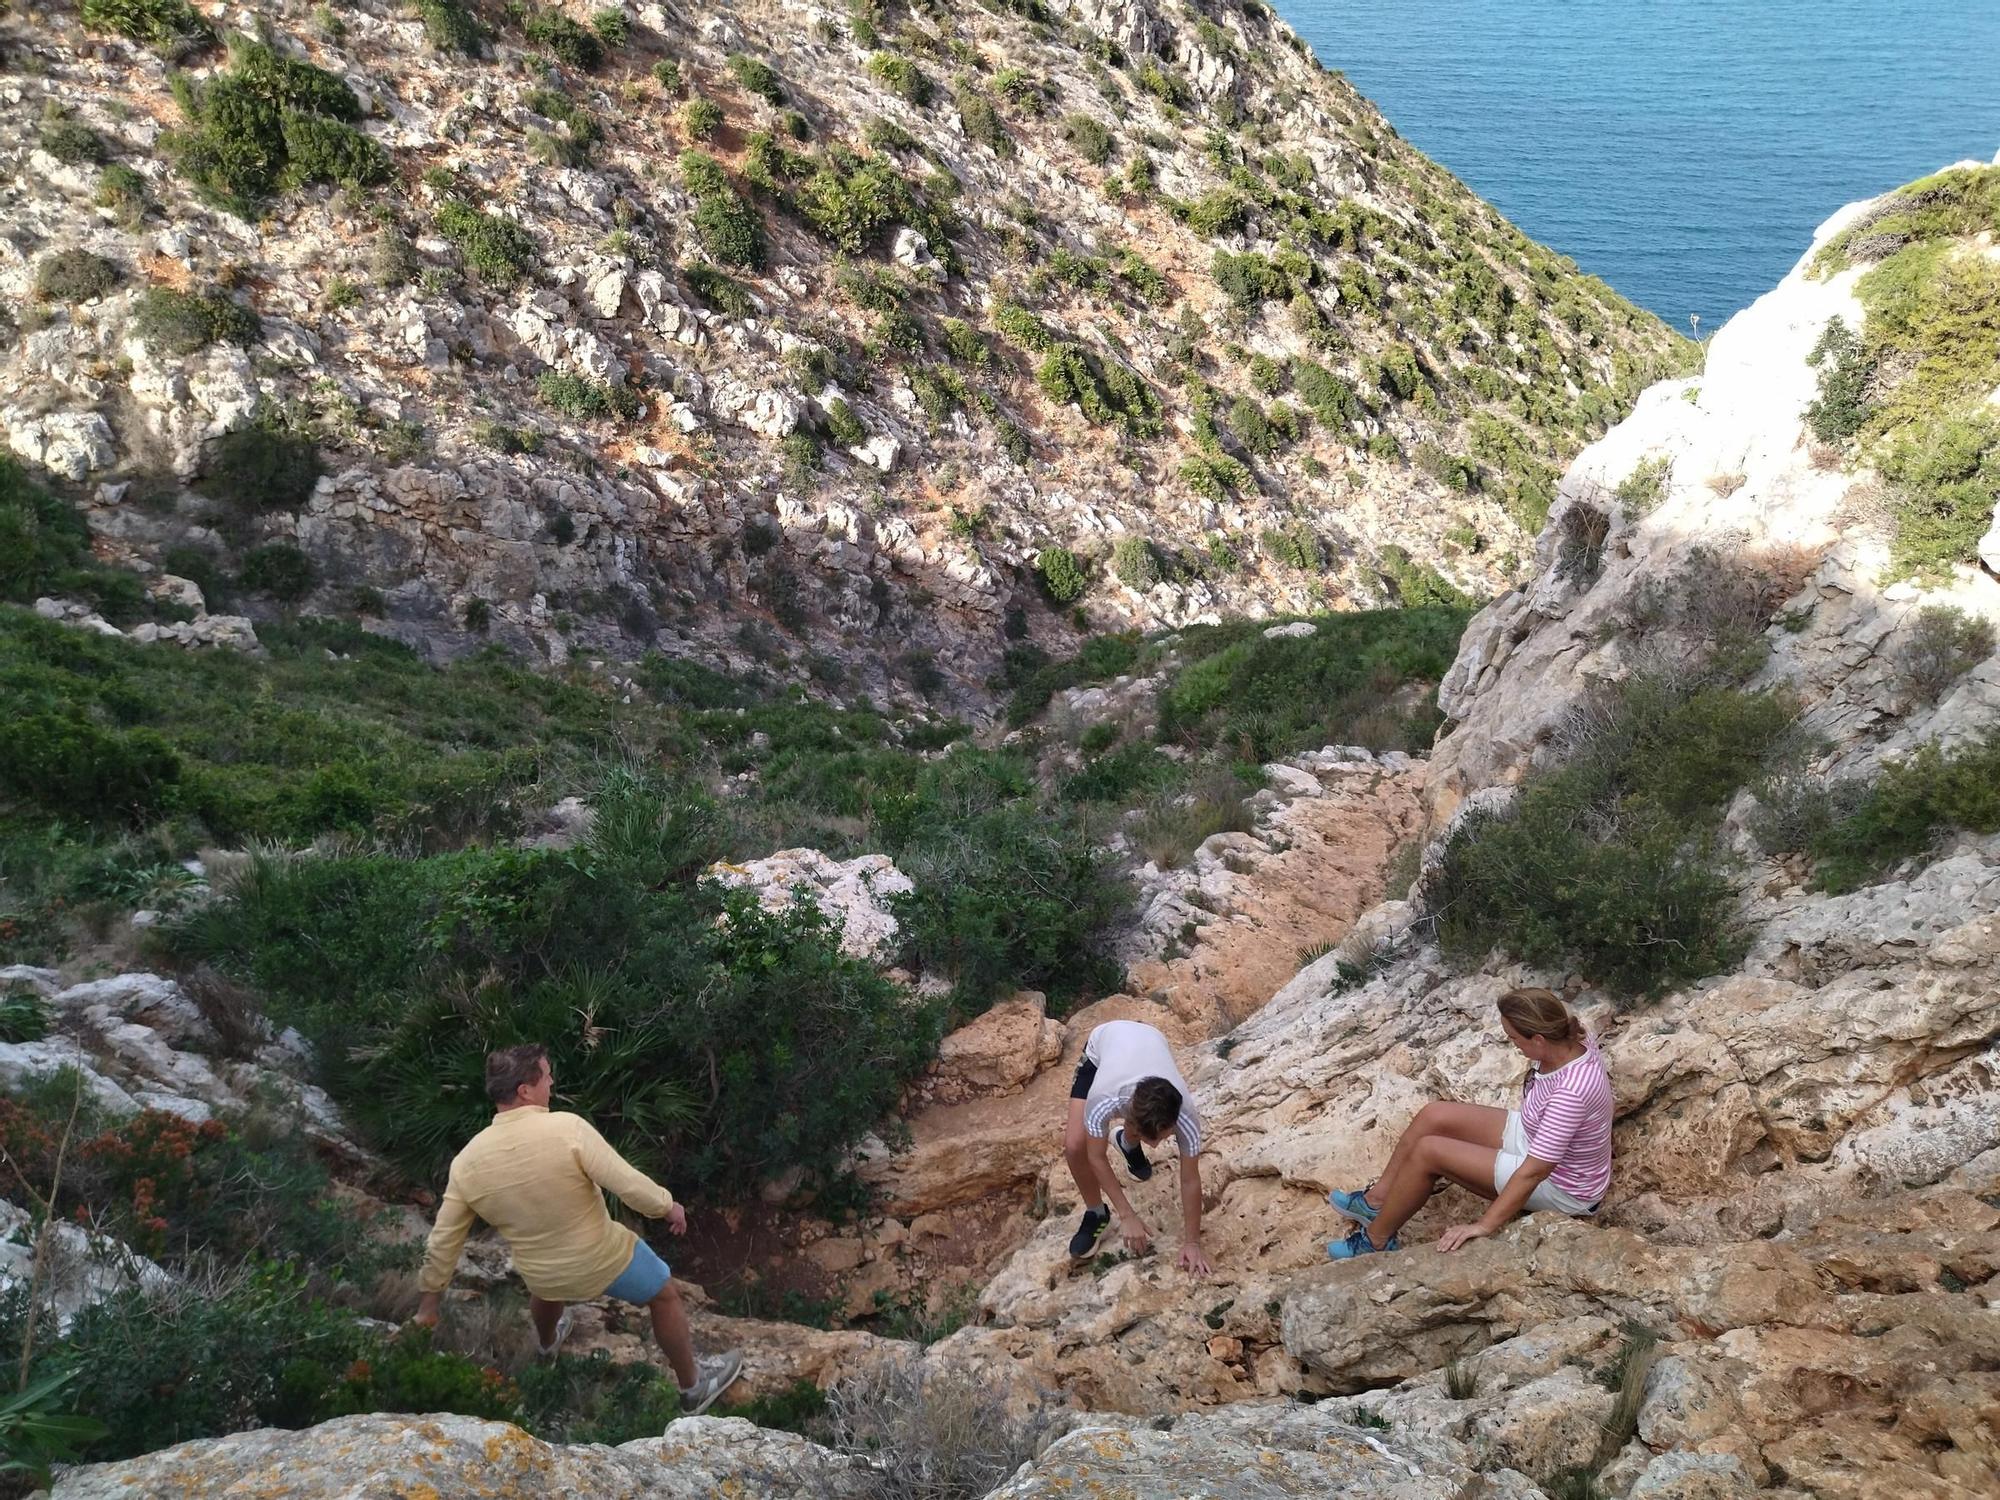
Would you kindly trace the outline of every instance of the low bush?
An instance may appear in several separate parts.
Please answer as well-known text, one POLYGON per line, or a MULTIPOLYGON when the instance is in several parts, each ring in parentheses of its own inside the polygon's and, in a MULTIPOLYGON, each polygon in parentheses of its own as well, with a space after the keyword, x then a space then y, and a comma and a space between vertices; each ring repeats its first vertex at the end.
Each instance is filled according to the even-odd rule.
POLYGON ((867 66, 869 74, 904 100, 919 107, 927 106, 935 96, 935 84, 918 65, 906 58, 892 53, 877 51, 870 56, 867 66))
POLYGON ((1897 657, 1901 679, 1921 703, 1937 703, 1957 680, 1995 651, 1996 638, 1992 622, 1953 606, 1927 606, 1920 611, 1907 636, 1898 644, 1897 657))
POLYGON ((1013 141, 991 100, 970 79, 962 79, 954 87, 954 100, 958 109, 962 128, 967 139, 983 144, 1001 158, 1013 156, 1013 141))
POLYGON ((1850 792, 1851 810, 1827 821, 1812 833, 1806 846, 1814 861, 1814 884, 1831 893, 1844 893, 1875 882, 1900 863, 1928 852, 1941 833, 1958 828, 1981 834, 2000 832, 2000 737, 1944 753, 1934 742, 1920 747, 1911 757, 1887 767, 1871 785, 1850 792))
POLYGON ((469 268, 494 287, 507 288, 517 284, 529 271, 535 259, 535 243, 527 231, 515 222, 483 211, 454 196, 439 205, 434 218, 439 232, 459 249, 469 268))
POLYGON ((194 909, 172 935, 177 951, 258 986, 277 1013, 315 1035, 342 1038, 322 1052, 328 1085, 369 1139, 409 1170, 430 1178, 490 1114, 481 1083, 484 1053, 517 1040, 545 1041, 567 1098, 641 1167, 706 1194, 734 1198, 793 1164, 831 1174, 930 1053, 936 1026, 866 964, 842 955, 823 918, 808 905, 769 915, 749 896, 695 879, 719 850, 720 819, 702 796, 614 774, 597 792, 590 843, 566 852, 478 851, 411 861, 377 858, 318 860, 262 868, 231 900, 194 909))
POLYGON ((1423 749, 1439 723, 1433 703, 1413 713, 1391 707, 1412 683, 1436 683, 1449 667, 1468 617, 1465 611, 1434 608, 1315 615, 1313 636, 1265 638, 1266 620, 1186 628, 1180 652, 1184 663, 1170 678, 1160 697, 1160 737, 1194 751, 1223 747, 1240 757, 1261 762, 1330 743, 1366 743, 1377 749, 1423 749))
POLYGON ((1671 460, 1663 456, 1640 461, 1615 488, 1614 496, 1624 508, 1627 515, 1635 517, 1647 514, 1664 499, 1671 471, 1671 460))
POLYGON ((704 98, 694 96, 685 101, 676 115, 683 132, 690 141, 703 142, 711 140, 724 124, 724 114, 720 106, 704 98))
POLYGON ((1061 605, 1071 604, 1081 597, 1087 587, 1087 577, 1077 556, 1067 548, 1054 547, 1043 549, 1036 557, 1036 571, 1043 589, 1052 602, 1061 605))
POLYGON ((756 303, 748 288, 725 273, 705 263, 698 262, 681 268, 682 278, 692 293, 703 305, 732 317, 748 317, 756 311, 756 303))
POLYGON ((1440 607, 1470 613, 1478 607, 1479 601, 1453 585, 1432 567, 1415 562, 1405 549, 1391 544, 1383 548, 1380 555, 1383 569, 1393 588, 1398 602, 1405 608, 1440 607))
POLYGON ((739 53, 728 56, 726 65, 729 72, 741 88, 775 106, 785 103, 785 92, 776 72, 763 61, 739 53))
POLYGON ((87 251, 73 248, 47 256, 37 264, 33 287, 35 297, 40 301, 73 304, 95 300, 111 292, 122 279, 123 273, 116 263, 87 251))
POLYGON ((1092 116, 1079 112, 1065 116, 1062 128, 1063 137, 1083 159, 1094 165, 1102 166, 1109 160, 1114 144, 1114 137, 1111 129, 1092 116))
POLYGON ((1821 442, 1840 444, 1860 433, 1872 414, 1866 395, 1871 362, 1866 357, 1860 337, 1850 329, 1841 315, 1832 317, 1808 357, 1808 364, 1818 368, 1818 394, 1806 411, 1806 421, 1821 442))
POLYGON ((309 559, 296 547, 281 543, 270 543, 254 548, 245 555, 238 576, 238 584, 245 589, 266 594, 282 602, 295 603, 310 593, 317 583, 317 573, 309 559))
POLYGON ((628 387, 604 384, 573 373, 546 371, 537 380, 537 393, 545 405, 571 418, 585 420, 613 417, 630 418, 638 413, 639 399, 628 387))
POLYGON ((476 17, 458 0, 415 0, 416 8, 423 25, 427 41, 438 51, 476 57, 485 47, 485 34, 476 17))
POLYGON ((1722 808, 1740 787, 1759 776, 1793 721, 1793 705, 1775 694, 1744 694, 1724 687, 1689 687, 1673 679, 1637 676, 1584 705, 1567 727, 1567 759, 1555 769, 1530 775, 1506 810, 1469 817, 1452 835, 1440 864, 1422 888, 1422 899, 1446 952, 1470 961, 1498 948, 1516 960, 1546 969, 1569 967, 1623 997, 1648 995, 1716 973, 1739 959, 1746 942, 1735 916, 1736 890, 1713 834, 1722 808))
POLYGON ((763 224, 757 213, 734 191, 720 165, 709 155, 691 150, 681 154, 681 173, 696 201, 693 225, 695 237, 709 257, 725 265, 761 270, 767 253, 763 224))
POLYGON ((1894 573, 1929 579, 1946 577, 1953 567, 1972 562, 2000 498, 2000 419, 1981 413, 1949 416, 1905 431, 1889 444, 1877 464, 1889 484, 1894 527, 1890 556, 1894 573))
POLYGON ((192 293, 165 287, 151 287, 142 295, 134 311, 134 329, 141 341, 156 352, 186 357, 211 343, 224 342, 247 347, 261 335, 261 322, 255 312, 220 292, 192 293))
POLYGON ((1321 425, 1336 433, 1346 430, 1360 414, 1360 408, 1353 391, 1347 382, 1311 360, 1297 358, 1292 364, 1292 381, 1299 395, 1321 425))
POLYGON ((1100 359, 1075 345, 1061 344, 1046 354, 1036 370, 1036 383, 1044 396, 1058 405, 1074 404, 1092 425, 1116 424, 1137 437, 1154 437, 1162 431, 1161 406, 1158 395, 1138 374, 1117 361, 1100 359))
POLYGON ((185 0, 81 0, 78 11, 85 26, 93 30, 113 32, 144 44, 174 61, 215 42, 213 27, 185 0))
POLYGON ((872 1477, 860 1493, 864 1500, 972 1500, 999 1487, 1045 1446, 1052 1423, 1040 1408, 1023 1416, 1011 1410, 996 1385, 967 1370, 910 1359, 872 1364, 865 1373, 844 1379, 828 1392, 825 1411, 808 1431, 840 1452, 865 1460, 872 1477))
POLYGON ((605 46, 598 34, 571 19, 558 8, 533 12, 523 23, 523 30, 528 39, 565 64, 587 72, 596 70, 604 62, 605 46))
POLYGON ((293 510, 307 502, 323 470, 314 441, 269 421, 259 421, 224 435, 214 446, 195 485, 204 494, 255 511, 293 510))
POLYGON ((1143 592, 1162 581, 1158 556, 1149 541, 1142 537, 1124 536, 1113 545, 1110 566, 1114 575, 1129 588, 1143 592))
POLYGON ((603 8, 593 12, 591 18, 591 29, 607 48, 620 48, 626 45, 629 39, 630 22, 622 8, 603 8))
POLYGON ((161 147, 206 200, 241 217, 251 217, 270 194, 319 181, 366 187, 388 179, 390 159, 380 146, 347 124, 361 116, 360 101, 339 77, 240 35, 230 40, 231 69, 199 82, 184 74, 174 77, 174 93, 188 126, 162 135, 161 147))
POLYGON ((0 727, 0 794, 84 823, 130 819, 156 810, 181 772, 181 762, 167 743, 153 730, 102 727, 72 711, 14 712, 0 727))
POLYGON ((95 201, 99 206, 115 210, 123 227, 133 231, 140 225, 149 203, 146 178, 135 169, 119 162, 105 167, 100 176, 95 201))
POLYGON ((59 161, 71 165, 99 164, 105 160, 107 153, 103 142, 89 127, 74 119, 52 99, 44 107, 43 116, 36 133, 36 140, 42 150, 59 161))
POLYGON ((85 599, 114 624, 126 624, 148 613, 147 597, 135 577, 94 563, 90 553, 88 527, 75 507, 28 479, 25 469, 10 455, 0 451, 0 600, 27 605, 44 593, 85 599))
POLYGON ((1276 562, 1301 572, 1318 573, 1323 561, 1321 538, 1302 520, 1294 520, 1281 527, 1267 528, 1261 532, 1259 539, 1262 550, 1276 562))

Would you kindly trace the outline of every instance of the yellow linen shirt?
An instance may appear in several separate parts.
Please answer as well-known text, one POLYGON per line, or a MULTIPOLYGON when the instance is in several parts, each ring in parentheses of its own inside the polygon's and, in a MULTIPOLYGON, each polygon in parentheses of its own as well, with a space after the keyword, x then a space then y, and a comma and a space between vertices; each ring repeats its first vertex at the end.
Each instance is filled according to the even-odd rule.
POLYGON ((626 1162, 582 1116, 524 1104, 498 1113, 454 1158, 419 1280, 423 1293, 440 1292, 449 1284, 475 1216, 497 1229, 509 1245, 517 1272, 533 1294, 549 1301, 577 1301, 597 1298, 628 1267, 638 1236, 611 1219, 602 1192, 608 1189, 634 1211, 652 1219, 665 1216, 673 1205, 672 1194, 626 1162))

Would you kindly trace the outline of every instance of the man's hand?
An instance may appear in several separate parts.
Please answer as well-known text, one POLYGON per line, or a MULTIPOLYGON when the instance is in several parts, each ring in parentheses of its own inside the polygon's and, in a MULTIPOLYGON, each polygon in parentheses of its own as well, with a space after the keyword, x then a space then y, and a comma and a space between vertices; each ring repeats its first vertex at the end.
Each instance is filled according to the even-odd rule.
POLYGON ((436 1293, 426 1293, 422 1295, 417 1311, 407 1320, 410 1325, 425 1328, 435 1328, 439 1322, 440 1296, 436 1293))
POLYGON ((1212 1274, 1213 1268, 1199 1240, 1184 1243, 1179 1254, 1178 1263, 1180 1268, 1193 1274, 1204 1276, 1212 1274))
POLYGON ((687 1222, 685 1210, 679 1203, 674 1203, 665 1216, 665 1223, 670 1233, 683 1236, 687 1230, 687 1222))
POLYGON ((1150 1252, 1151 1238, 1144 1224, 1134 1216, 1121 1227, 1121 1240, 1123 1247, 1135 1256, 1143 1256, 1150 1252))
POLYGON ((1437 1241, 1437 1248, 1443 1252, 1453 1251, 1475 1239, 1490 1236, 1495 1231, 1479 1221, 1471 1224, 1454 1226, 1446 1230, 1437 1241))

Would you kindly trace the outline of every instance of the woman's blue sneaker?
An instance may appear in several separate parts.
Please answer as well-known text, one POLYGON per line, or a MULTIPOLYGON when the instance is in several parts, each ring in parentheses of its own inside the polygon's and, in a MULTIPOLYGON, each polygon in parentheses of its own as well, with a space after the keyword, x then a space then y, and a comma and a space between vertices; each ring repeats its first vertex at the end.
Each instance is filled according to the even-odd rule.
POLYGON ((1335 1190, 1329 1193, 1328 1201, 1341 1214, 1364 1225, 1373 1222, 1378 1212, 1377 1208, 1367 1202, 1364 1190, 1335 1190))
POLYGON ((1400 1240, 1392 1236, 1386 1245, 1378 1247, 1371 1242, 1365 1229, 1357 1228, 1346 1239, 1330 1242, 1326 1248, 1330 1259, 1342 1260, 1385 1251, 1394 1251, 1400 1249, 1400 1240))

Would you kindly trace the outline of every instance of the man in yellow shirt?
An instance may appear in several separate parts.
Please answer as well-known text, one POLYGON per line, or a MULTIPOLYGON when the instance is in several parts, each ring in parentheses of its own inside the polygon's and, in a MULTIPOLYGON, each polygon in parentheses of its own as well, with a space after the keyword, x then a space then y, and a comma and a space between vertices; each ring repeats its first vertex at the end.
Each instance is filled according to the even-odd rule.
POLYGON ((679 1381, 683 1415, 703 1413, 738 1376, 743 1356, 734 1350, 696 1362, 685 1309, 668 1267, 642 1238, 610 1218, 602 1193, 607 1190, 646 1218, 663 1218, 672 1234, 686 1233, 686 1216, 669 1192, 626 1162, 582 1116, 548 1110, 554 1082, 545 1049, 531 1044, 491 1053, 486 1061, 486 1087, 496 1109, 493 1122, 454 1157, 419 1281, 422 1297, 413 1322, 434 1327, 442 1293, 452 1276, 475 1217, 495 1227, 509 1245, 515 1268, 531 1293, 530 1309, 542 1354, 556 1353, 573 1317, 565 1304, 610 1296, 648 1308, 655 1334, 679 1381))

